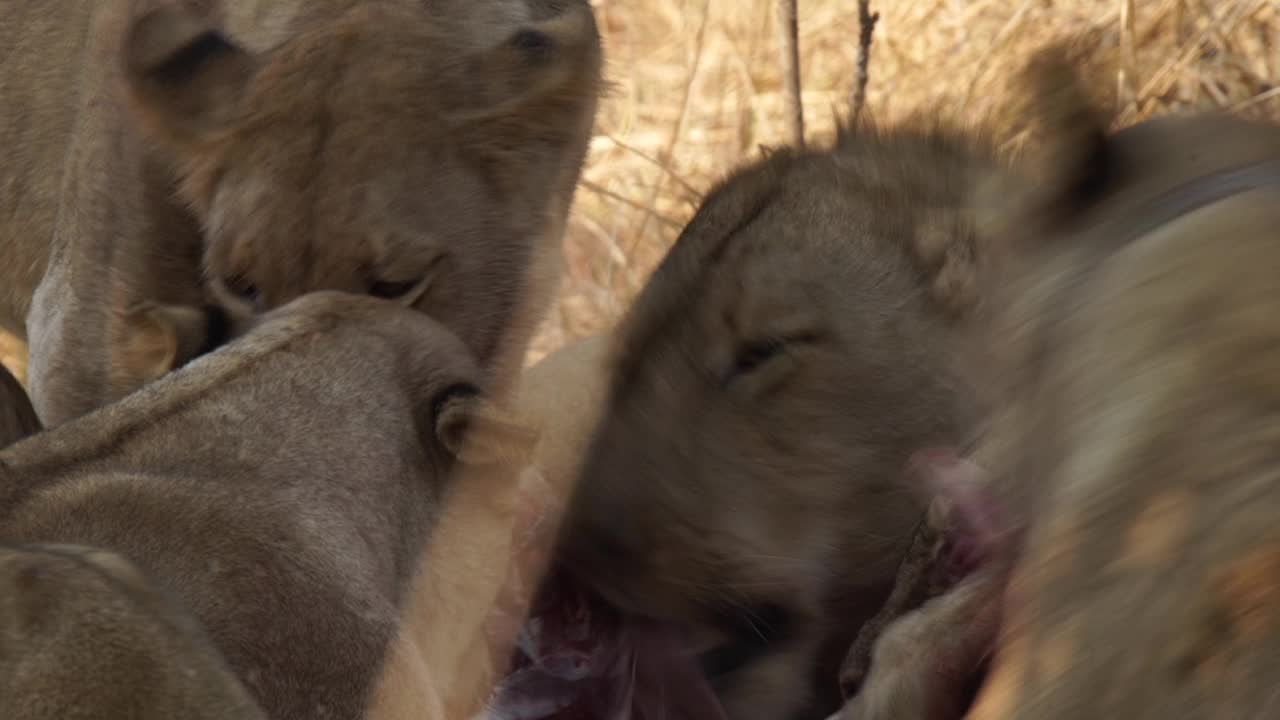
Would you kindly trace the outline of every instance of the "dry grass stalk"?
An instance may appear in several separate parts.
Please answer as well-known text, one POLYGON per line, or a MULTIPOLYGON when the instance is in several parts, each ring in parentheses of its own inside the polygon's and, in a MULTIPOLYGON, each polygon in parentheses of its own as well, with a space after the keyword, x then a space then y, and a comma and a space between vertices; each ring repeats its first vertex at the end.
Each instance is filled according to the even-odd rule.
POLYGON ((1117 101, 1123 105, 1130 105, 1133 101, 1133 83, 1135 82, 1134 71, 1136 64, 1134 53, 1134 0, 1120 0, 1119 18, 1122 61, 1117 73, 1117 101))
POLYGON ((871 45, 873 41, 875 26, 880 17, 878 12, 870 12, 870 0, 858 0, 858 25, 859 29, 858 50, 855 81, 851 100, 850 125, 857 124, 866 102, 866 93, 869 80, 869 66, 871 45))
POLYGON ((805 138, 798 23, 798 0, 778 0, 777 8, 779 32, 782 50, 782 66, 784 70, 784 84, 787 102, 787 113, 791 145, 800 148, 804 147, 805 138))
MULTIPOLYGON (((705 44, 705 34, 709 21, 711 0, 704 0, 700 21, 693 44, 692 60, 687 77, 683 86, 683 91, 675 121, 669 132, 666 144, 657 157, 656 164, 664 171, 653 188, 648 201, 644 206, 652 209, 658 197, 665 190, 665 183, 670 174, 668 163, 676 146, 680 139, 680 134, 688 116, 689 105, 695 80, 697 79, 699 66, 704 54, 705 44)), ((650 218, 661 217, 660 213, 651 210, 647 212, 636 234, 637 239, 643 236, 650 218)), ((628 246, 628 255, 635 251, 635 244, 628 246)))

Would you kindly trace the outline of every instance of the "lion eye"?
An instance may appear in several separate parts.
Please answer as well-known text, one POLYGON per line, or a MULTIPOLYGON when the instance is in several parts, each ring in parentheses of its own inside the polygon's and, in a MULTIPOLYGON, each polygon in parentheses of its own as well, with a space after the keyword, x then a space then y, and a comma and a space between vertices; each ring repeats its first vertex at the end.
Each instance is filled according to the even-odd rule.
POLYGON ((734 359, 732 368, 728 374, 728 378, 747 374, 757 369, 779 353, 784 348, 784 343, 781 339, 771 338, 744 343, 738 351, 734 359))
POLYGON ((257 288, 248 278, 243 275, 233 275, 222 278, 222 284, 229 292, 237 297, 249 302, 256 302, 260 293, 257 288))
POLYGON ((417 278, 407 281, 400 282, 384 281, 375 281, 370 285, 369 293, 374 296, 385 299, 399 299, 407 295, 419 287, 423 282, 424 278, 417 278))
POLYGON ((787 354, 790 349, 804 347, 816 344, 820 339, 816 333, 809 331, 802 331, 783 335, 781 334, 744 342, 739 347, 731 365, 725 369, 721 377, 721 384, 726 386, 738 378, 752 373, 773 362, 782 355, 787 354))

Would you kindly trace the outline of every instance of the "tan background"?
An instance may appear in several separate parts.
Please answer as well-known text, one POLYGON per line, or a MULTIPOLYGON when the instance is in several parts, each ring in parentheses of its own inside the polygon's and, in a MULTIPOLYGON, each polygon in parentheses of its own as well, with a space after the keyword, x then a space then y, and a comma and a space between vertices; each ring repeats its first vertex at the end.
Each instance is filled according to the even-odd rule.
MULTIPOLYGON (((757 154, 759 146, 782 143, 785 133, 774 0, 596 0, 595 6, 605 39, 611 89, 603 105, 565 246, 566 274, 559 301, 531 351, 530 361, 571 339, 608 327, 621 312, 696 207, 700 194, 727 170, 757 154)), ((871 55, 867 110, 880 122, 893 122, 921 110, 965 121, 992 120, 1010 150, 1021 146, 1017 119, 1000 113, 1010 76, 1036 46, 1056 36, 1068 37, 1098 96, 1121 110, 1120 125, 1159 111, 1216 106, 1280 120, 1280 4, 1270 0, 875 0, 871 8, 881 13, 871 55)), ((820 143, 833 129, 833 111, 845 112, 853 80, 858 30, 856 0, 799 0, 804 110, 809 138, 820 143)), ((22 345, 0 336, 0 360, 24 376, 22 345)))

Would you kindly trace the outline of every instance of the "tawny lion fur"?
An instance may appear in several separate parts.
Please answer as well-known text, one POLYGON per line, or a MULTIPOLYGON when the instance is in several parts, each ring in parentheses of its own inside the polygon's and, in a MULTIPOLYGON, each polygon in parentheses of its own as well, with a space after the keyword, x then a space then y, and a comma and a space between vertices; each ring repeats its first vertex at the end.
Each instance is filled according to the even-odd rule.
MULTIPOLYGON (((409 596, 422 561, 436 556, 425 549, 437 521, 465 511, 467 498, 506 497, 536 437, 490 408, 479 394, 484 374, 465 345, 435 320, 394 303, 345 293, 319 291, 268 313, 244 336, 117 402, 0 451, 0 544, 56 543, 94 547, 127 558, 191 613, 249 694, 272 720, 355 719, 389 701, 386 692, 415 693, 433 681, 429 676, 386 690, 382 676, 407 672, 398 655, 387 655, 409 608, 423 607, 409 596)), ((90 704, 98 694, 119 692, 106 677, 66 675, 60 691, 90 704)), ((467 588, 466 566, 443 559, 438 580, 467 588)), ((92 658, 98 651, 93 633, 84 633, 73 655, 92 658)), ((446 633, 431 649, 445 658, 455 651, 446 633)), ((435 616, 440 629, 453 618, 435 616)))
POLYGON ((435 315, 459 335, 496 379, 516 371, 535 326, 552 297, 559 264, 559 244, 594 117, 602 63, 598 31, 586 0, 454 0, 426 3, 416 0, 107 0, 92 2, 10 3, 0 10, 0 42, 6 49, 0 71, 0 141, 8 150, 0 182, 7 190, 0 205, 0 327, 27 340, 30 351, 29 384, 34 404, 45 424, 52 426, 123 396, 199 352, 207 332, 197 307, 215 302, 231 313, 233 331, 249 316, 320 288, 392 297, 435 315))
POLYGON ((849 131, 831 147, 804 152, 781 149, 735 173, 713 189, 613 335, 600 425, 592 434, 564 529, 563 550, 568 564, 614 603, 638 613, 718 630, 749 649, 745 666, 711 673, 731 718, 824 716, 838 707, 837 668, 857 629, 884 602, 925 503, 902 478, 910 453, 935 442, 963 443, 978 412, 952 357, 955 338, 978 303, 969 267, 977 253, 969 194, 984 178, 1004 172, 979 140, 907 126, 898 129, 849 131))
POLYGON ((1032 67, 1039 107, 1055 122, 1046 184, 1004 215, 1003 243, 1015 254, 996 281, 1008 292, 995 330, 1004 350, 993 368, 1005 381, 992 438, 1000 452, 989 457, 996 481, 1025 527, 1025 538, 1005 594, 1005 616, 991 674, 970 717, 979 720, 1121 717, 1138 720, 1276 716, 1280 709, 1275 679, 1280 658, 1280 423, 1280 327, 1274 316, 1280 300, 1280 128, 1218 114, 1159 118, 1108 136, 1103 118, 1083 101, 1073 71, 1053 50, 1032 67))
POLYGON ((0 716, 25 720, 268 720, 210 642, 206 632, 184 607, 123 556, 95 548, 63 545, 0 546, 0 660, 0 716))

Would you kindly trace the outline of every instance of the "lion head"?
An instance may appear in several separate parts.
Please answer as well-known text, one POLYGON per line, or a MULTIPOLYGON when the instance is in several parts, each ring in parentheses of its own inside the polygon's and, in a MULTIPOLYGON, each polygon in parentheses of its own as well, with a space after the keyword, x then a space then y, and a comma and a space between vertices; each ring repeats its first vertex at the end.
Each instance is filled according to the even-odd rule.
POLYGON ((776 683, 785 672, 805 677, 807 661, 788 662, 777 650, 803 648, 805 633, 833 615, 856 627, 882 603, 923 508, 901 475, 910 454, 924 446, 962 441, 973 414, 966 382, 952 363, 952 337, 967 307, 967 284, 954 282, 974 259, 974 233, 966 206, 971 187, 994 167, 994 160, 960 136, 907 129, 849 133, 833 148, 803 152, 781 150, 735 173, 711 192, 615 331, 602 419, 588 446, 562 538, 566 563, 616 605, 658 619, 719 627, 744 639, 776 637, 752 680, 727 680, 729 716, 780 716, 804 701, 804 683, 776 683), (766 702, 763 687, 785 687, 766 702))
POLYGON ((558 269, 558 244, 587 145, 602 70, 599 36, 587 3, 536 13, 521 4, 503 15, 486 4, 405 2, 319 3, 295 14, 281 44, 253 52, 225 33, 207 2, 170 3, 136 17, 123 44, 124 81, 136 112, 173 162, 179 198, 192 208, 205 236, 204 269, 210 294, 235 317, 249 317, 312 290, 331 289, 389 298, 429 312, 461 335, 487 367, 518 363, 534 323, 551 298, 558 269))

